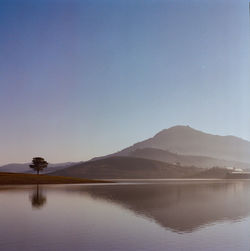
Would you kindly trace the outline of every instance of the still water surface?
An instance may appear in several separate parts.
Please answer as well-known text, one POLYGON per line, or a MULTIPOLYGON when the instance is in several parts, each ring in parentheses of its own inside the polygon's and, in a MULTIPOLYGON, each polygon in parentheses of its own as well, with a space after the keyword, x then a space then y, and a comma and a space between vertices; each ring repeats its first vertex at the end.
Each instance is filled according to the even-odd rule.
POLYGON ((91 250, 95 251, 104 250, 137 250, 153 251, 162 250, 202 250, 221 251, 250 250, 250 181, 165 181, 155 182, 130 183, 95 185, 60 185, 26 186, 0 186, 0 251, 41 250, 47 251, 82 250, 91 250))

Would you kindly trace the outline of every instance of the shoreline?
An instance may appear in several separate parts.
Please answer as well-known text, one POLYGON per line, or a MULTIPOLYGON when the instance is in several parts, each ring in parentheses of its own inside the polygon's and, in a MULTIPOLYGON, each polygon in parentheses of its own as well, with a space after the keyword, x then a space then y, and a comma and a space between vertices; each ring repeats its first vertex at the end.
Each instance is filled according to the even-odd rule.
POLYGON ((40 175, 34 174, 16 173, 0 172, 0 185, 25 185, 46 184, 76 184, 107 183, 113 183, 115 182, 105 180, 101 180, 78 178, 70 177, 56 176, 52 176, 44 174, 38 174, 40 175))
POLYGON ((176 181, 188 182, 203 181, 233 181, 237 180, 246 181, 250 181, 250 179, 246 178, 154 178, 146 179, 144 178, 140 179, 136 178, 128 179, 100 179, 102 180, 96 179, 89 179, 72 177, 58 176, 53 176, 45 174, 38 174, 40 175, 35 174, 17 173, 4 172, 0 172, 0 186, 9 185, 31 185, 42 184, 46 185, 73 184, 110 184, 114 183, 118 184, 127 183, 145 183, 143 182, 150 183, 173 182, 176 181))

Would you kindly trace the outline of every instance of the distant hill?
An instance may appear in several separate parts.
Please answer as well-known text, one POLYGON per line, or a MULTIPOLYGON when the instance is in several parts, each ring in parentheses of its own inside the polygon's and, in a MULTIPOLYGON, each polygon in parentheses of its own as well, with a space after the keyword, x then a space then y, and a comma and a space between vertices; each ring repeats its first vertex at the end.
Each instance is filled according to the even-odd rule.
MULTIPOLYGON (((222 136, 214 135, 202 132, 194 129, 188 126, 175 126, 168 129, 163 130, 157 134, 153 137, 143 141, 135 144, 123 150, 107 156, 101 157, 102 158, 114 156, 131 156, 131 153, 139 149, 152 148, 170 152, 175 153, 181 155, 187 155, 207 157, 217 159, 237 162, 250 163, 250 142, 237 137, 231 136, 222 136)), ((191 157, 189 161, 192 159, 195 160, 193 164, 198 160, 191 157)), ((203 159, 207 165, 208 162, 203 159)))
POLYGON ((230 161, 213 158, 204 156, 184 155, 174 153, 164 150, 152 148, 143 148, 141 149, 137 149, 128 153, 128 156, 156 160, 171 163, 177 163, 182 165, 189 166, 193 165, 197 167, 210 168, 217 166, 222 167, 235 167, 245 169, 250 168, 250 164, 241 162, 234 161, 230 161))
MULTIPOLYGON (((30 163, 26 163, 20 164, 16 163, 12 163, 0 167, 0 172, 5 172, 22 173, 36 173, 29 167, 30 163)), ((65 163, 59 163, 55 164, 49 163, 47 168, 42 172, 44 174, 56 171, 57 170, 63 169, 77 163, 71 162, 67 162, 65 163)))
POLYGON ((109 157, 111 158, 99 159, 101 160, 90 161, 79 164, 51 173, 53 175, 62 176, 77 177, 81 177, 95 179, 101 178, 104 179, 115 179, 119 178, 123 179, 144 178, 182 178, 197 174, 203 170, 195 167, 181 166, 153 160, 139 158, 129 157, 109 157))
POLYGON ((228 178, 228 173, 230 173, 230 171, 228 169, 224 168, 212 167, 214 168, 206 169, 200 172, 189 176, 188 178, 203 179, 224 179, 228 178))

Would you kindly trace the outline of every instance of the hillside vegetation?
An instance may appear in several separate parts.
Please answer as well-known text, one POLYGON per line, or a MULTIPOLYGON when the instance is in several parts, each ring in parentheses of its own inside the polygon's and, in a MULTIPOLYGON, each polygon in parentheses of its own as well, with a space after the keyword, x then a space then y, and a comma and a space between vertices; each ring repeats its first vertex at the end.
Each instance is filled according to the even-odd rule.
POLYGON ((184 166, 176 165, 159 161, 152 160, 139 158, 129 157, 112 157, 103 159, 82 163, 50 174, 55 175, 74 177, 79 177, 100 179, 115 179, 122 178, 120 179, 153 178, 182 178, 197 174, 203 170, 203 169, 191 166, 184 166))

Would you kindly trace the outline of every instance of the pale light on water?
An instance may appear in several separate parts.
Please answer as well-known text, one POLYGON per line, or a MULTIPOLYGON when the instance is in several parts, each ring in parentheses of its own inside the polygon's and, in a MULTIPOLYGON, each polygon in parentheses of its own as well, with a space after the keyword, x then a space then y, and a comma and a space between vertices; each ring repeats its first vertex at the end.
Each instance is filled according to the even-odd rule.
POLYGON ((0 234, 0 251, 27 250, 119 250, 211 250, 250 250, 250 183, 246 181, 186 181, 164 182, 158 183, 140 184, 94 185, 70 185, 30 186, 8 186, 0 188, 0 217, 1 221, 0 234))

